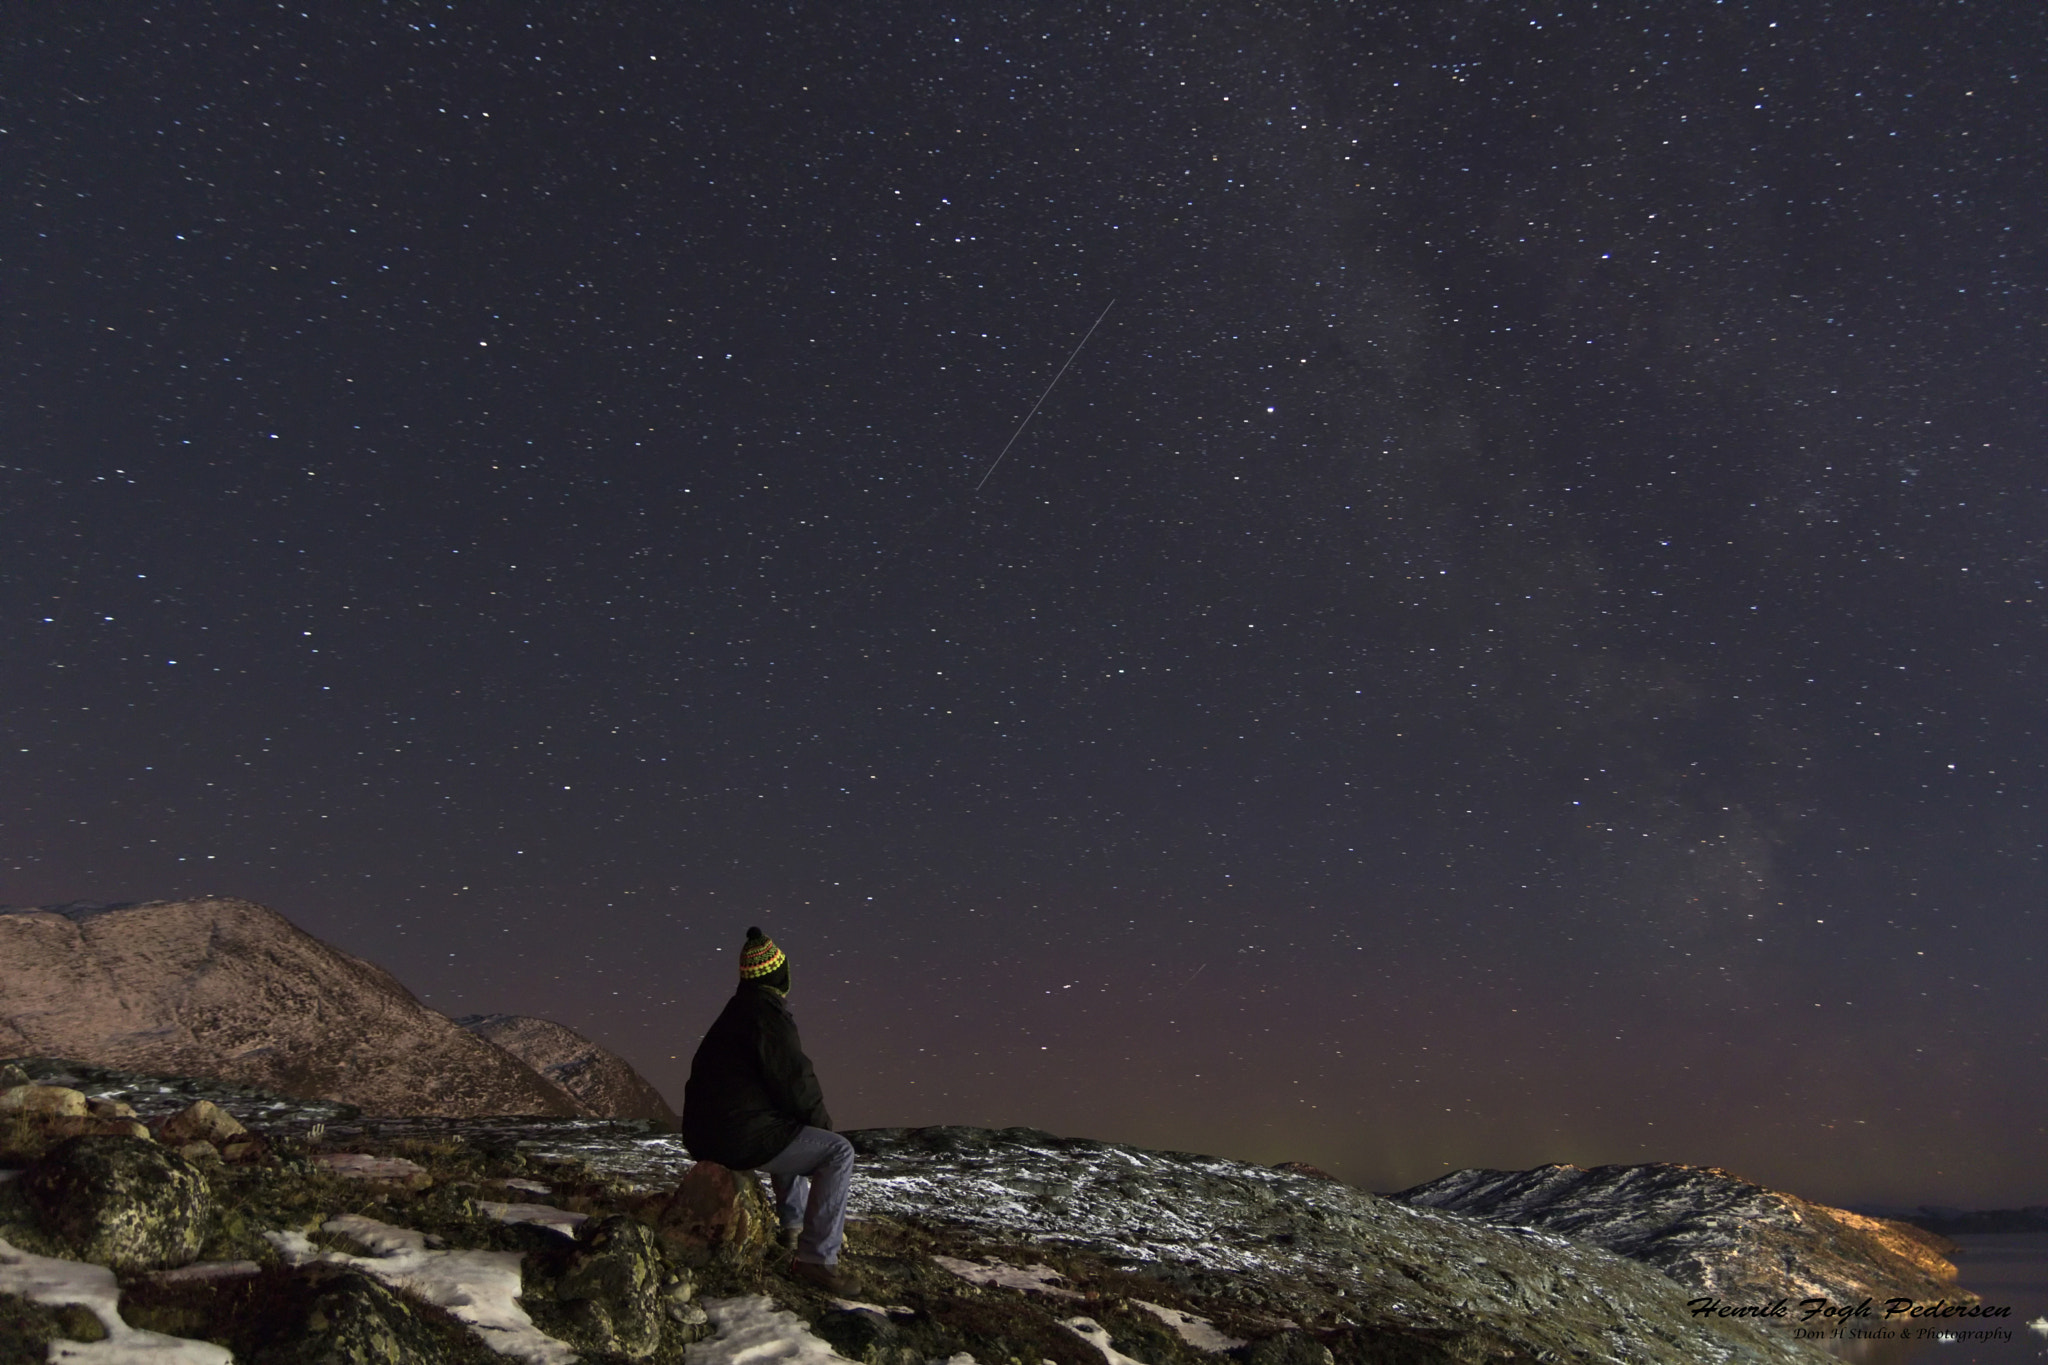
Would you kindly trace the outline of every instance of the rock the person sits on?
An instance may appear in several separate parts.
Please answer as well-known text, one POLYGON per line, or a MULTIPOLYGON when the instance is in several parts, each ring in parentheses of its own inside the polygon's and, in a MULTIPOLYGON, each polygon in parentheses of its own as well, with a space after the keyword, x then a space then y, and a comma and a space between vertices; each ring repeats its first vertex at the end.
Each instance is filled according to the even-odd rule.
POLYGON ((763 1170, 770 1175, 784 1243, 794 1247, 791 1273, 838 1296, 852 1296, 856 1286, 837 1266, 854 1157, 853 1145, 832 1130, 820 1087, 787 1004, 791 970, 784 952, 758 928, 750 928, 741 954, 739 986, 695 1052, 684 1100, 682 1133, 692 1156, 737 1170, 763 1170))

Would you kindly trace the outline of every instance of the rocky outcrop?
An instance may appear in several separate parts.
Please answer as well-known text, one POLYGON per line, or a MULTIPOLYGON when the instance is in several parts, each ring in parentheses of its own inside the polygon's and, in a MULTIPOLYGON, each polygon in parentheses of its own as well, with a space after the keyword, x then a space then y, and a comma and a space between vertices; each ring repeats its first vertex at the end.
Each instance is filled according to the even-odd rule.
POLYGON ((98 1263, 122 1273, 182 1266, 198 1257, 212 1216, 212 1192, 206 1177, 192 1162, 145 1139, 128 1136, 86 1136, 65 1141, 31 1166, 22 1181, 23 1193, 44 1232, 62 1244, 76 1259, 98 1263))
POLYGON ((303 1272, 296 1287, 304 1291, 283 1326, 254 1355, 254 1365, 414 1365, 460 1358, 460 1353, 480 1362, 486 1356, 482 1350, 461 1351, 465 1342, 432 1319, 421 1304, 357 1271, 318 1265, 303 1272))
POLYGON ((512 1014, 488 1014, 460 1017, 454 1021, 477 1036, 505 1050, 573 1096, 584 1114, 592 1116, 651 1119, 674 1131, 680 1120, 658 1091, 622 1059, 565 1026, 548 1020, 512 1014))
MULTIPOLYGON (((690 1161, 677 1138, 644 1122, 360 1117, 227 1088, 105 1074, 71 1077, 100 1103, 131 1104, 162 1129, 262 1140, 250 1160, 205 1165, 213 1213, 198 1264, 122 1279, 120 1310, 135 1328, 212 1341, 248 1360, 401 1358, 414 1365, 471 1360, 478 1346, 527 1358, 685 1363, 684 1347, 714 1333, 709 1350, 821 1358, 788 1334, 810 1331, 863 1365, 941 1365, 959 1355, 1082 1365, 1364 1365, 1558 1359, 1606 1365, 1825 1365, 1816 1347, 1744 1322, 1695 1316, 1691 1290, 1651 1268, 1571 1237, 1388 1200, 1312 1174, 1008 1129, 939 1128, 859 1131, 846 1266, 866 1287, 867 1307, 829 1298, 787 1271, 757 1176, 690 1161), (189 1111, 175 1126, 150 1098, 168 1091, 189 1111), (200 1100, 253 1131, 230 1134, 200 1100), (403 1161, 404 1181, 376 1178, 403 1161)), ((0 1181, 0 1357, 54 1336, 87 1339, 53 1299, 22 1307, 9 1255, 73 1255, 27 1203, 24 1177, 0 1181)), ((1784 1297, 1804 1272, 1790 1265, 1759 1293, 1784 1297)))
POLYGON ((1945 1256, 1951 1244, 1914 1226, 1813 1203, 1763 1187, 1719 1169, 1660 1163, 1583 1168, 1559 1164, 1526 1171, 1462 1170, 1389 1196, 1403 1203, 1563 1234, 1652 1266, 1687 1287, 1732 1303, 1825 1297, 1839 1303, 1888 1298, 1974 1300, 1956 1287, 1956 1268, 1945 1256))
POLYGON ((120 1135, 144 1138, 150 1137, 149 1129, 138 1121, 132 1106, 90 1097, 72 1088, 22 1083, 0 1090, 0 1159, 13 1155, 27 1160, 68 1139, 83 1136, 120 1135))
MULTIPOLYGON (((513 1054, 424 1005, 384 970, 323 943, 265 907, 239 899, 215 899, 0 911, 0 1056, 66 1057, 101 1066, 241 1082, 290 1096, 340 1100, 374 1114, 504 1115, 603 1115, 513 1054)), ((630 1091, 626 1064, 595 1048, 585 1070, 604 1078, 593 1094, 630 1091)))
POLYGON ((1686 1291, 1645 1266, 1550 1232, 1496 1226, 1380 1198, 1334 1181, 1205 1156, 1140 1150, 1028 1130, 937 1127, 850 1132, 861 1157, 852 1203, 857 1214, 969 1230, 979 1238, 1077 1258, 1060 1269, 1078 1293, 1089 1292, 1095 1267, 1116 1267, 1152 1282, 1151 1292, 1125 1291, 1128 1297, 1196 1312, 1230 1334, 1257 1342, 1286 1327, 1304 1327, 1341 1362, 1390 1360, 1781 1361, 1825 1359, 1806 1346, 1735 1322, 1708 1322, 1689 1313, 1686 1291))
POLYGON ((671 1195, 648 1202, 641 1211, 679 1263, 697 1268, 717 1260, 733 1264, 757 1260, 774 1235, 775 1215, 757 1180, 750 1173, 737 1172, 711 1161, 695 1162, 671 1195))
POLYGON ((562 1306, 570 1331, 564 1338, 587 1350, 612 1352, 642 1360, 659 1349, 671 1320, 665 1310, 674 1302, 667 1286, 675 1281, 655 1234, 644 1222, 622 1214, 586 1221, 576 1231, 578 1246, 567 1268, 553 1283, 555 1301, 562 1306))

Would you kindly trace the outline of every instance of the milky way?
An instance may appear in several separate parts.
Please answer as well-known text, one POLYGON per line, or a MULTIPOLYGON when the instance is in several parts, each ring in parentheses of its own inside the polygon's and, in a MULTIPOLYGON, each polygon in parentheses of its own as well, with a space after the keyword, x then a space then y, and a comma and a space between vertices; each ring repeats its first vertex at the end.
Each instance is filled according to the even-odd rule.
POLYGON ((949 6, 881 5, 48 6, 6 21, 5 364, 0 366, 0 903, 242 894, 394 972, 437 1008, 555 1017, 622 1051, 672 1097, 754 922, 790 952, 797 1014, 841 1124, 1006 1123, 1260 1160, 1307 1159, 1380 1189, 1466 1167, 1664 1159, 1716 1164, 1817 1199, 2037 1203, 2048 1132, 2042 1001, 2043 327, 2041 18, 2020 6, 1932 4, 1874 16, 1822 4, 949 6))

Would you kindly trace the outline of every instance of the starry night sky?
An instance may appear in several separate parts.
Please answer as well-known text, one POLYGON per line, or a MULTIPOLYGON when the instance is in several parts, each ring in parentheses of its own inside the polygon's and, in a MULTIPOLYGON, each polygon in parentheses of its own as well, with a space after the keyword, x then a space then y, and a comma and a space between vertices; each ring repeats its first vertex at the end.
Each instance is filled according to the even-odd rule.
POLYGON ((1829 1201, 2041 1203, 2048 1130, 2043 714, 2048 492, 2044 478, 2044 18, 2032 5, 1757 3, 1136 4, 148 3, 16 6, 0 24, 0 904, 239 894, 394 972, 438 1009, 547 1015, 623 1052, 673 1099, 754 922, 791 954, 795 1009, 839 1124, 1004 1123, 1263 1160, 1304 1159, 1381 1190, 1473 1165, 1689 1160, 1829 1201), (1102 322, 994 470, 995 458, 1096 318, 1102 322))

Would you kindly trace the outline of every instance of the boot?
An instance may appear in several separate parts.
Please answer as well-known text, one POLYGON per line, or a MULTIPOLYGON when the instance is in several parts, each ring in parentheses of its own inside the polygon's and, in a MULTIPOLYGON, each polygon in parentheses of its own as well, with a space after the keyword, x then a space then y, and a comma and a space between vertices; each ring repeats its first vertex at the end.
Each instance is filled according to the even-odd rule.
POLYGON ((835 1266, 828 1266, 820 1263, 792 1260, 789 1269, 791 1276, 838 1298, 849 1299, 857 1297, 861 1291, 860 1284, 854 1277, 835 1266))

